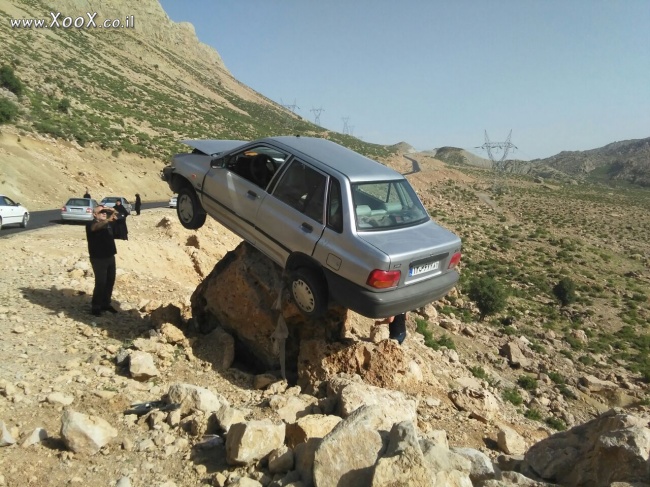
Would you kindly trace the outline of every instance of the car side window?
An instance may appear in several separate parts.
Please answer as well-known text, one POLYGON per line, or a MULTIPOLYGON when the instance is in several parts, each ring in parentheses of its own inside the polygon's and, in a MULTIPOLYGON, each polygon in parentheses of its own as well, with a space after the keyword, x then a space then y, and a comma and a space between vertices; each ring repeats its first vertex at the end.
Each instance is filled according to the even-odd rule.
POLYGON ((341 190, 339 181, 331 177, 330 181, 330 185, 328 207, 327 218, 328 216, 327 226, 331 228, 338 233, 342 233, 343 229, 343 214, 341 198, 341 190))
POLYGON ((281 201, 301 212, 319 223, 323 223, 323 214, 325 199, 325 190, 327 182, 327 177, 323 174, 295 159, 282 176, 274 192, 274 196, 281 201))
POLYGON ((4 197, 4 201, 3 204, 7 206, 15 206, 15 205, 14 201, 7 197, 4 197))
POLYGON ((5 198, 0 196, 0 206, 6 206, 5 198))
POLYGON ((260 146, 247 149, 231 156, 225 161, 225 167, 232 172, 257 185, 263 188, 267 187, 275 173, 288 157, 287 155, 275 149, 265 146, 260 146))

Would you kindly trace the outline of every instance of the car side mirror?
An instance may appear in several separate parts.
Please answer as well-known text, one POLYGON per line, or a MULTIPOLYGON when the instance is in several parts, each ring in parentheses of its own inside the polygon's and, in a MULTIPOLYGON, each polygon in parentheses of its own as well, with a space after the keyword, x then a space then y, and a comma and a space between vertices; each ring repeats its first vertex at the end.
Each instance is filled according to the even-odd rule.
POLYGON ((224 167, 224 161, 222 158, 218 158, 218 157, 212 159, 210 164, 211 168, 224 167))

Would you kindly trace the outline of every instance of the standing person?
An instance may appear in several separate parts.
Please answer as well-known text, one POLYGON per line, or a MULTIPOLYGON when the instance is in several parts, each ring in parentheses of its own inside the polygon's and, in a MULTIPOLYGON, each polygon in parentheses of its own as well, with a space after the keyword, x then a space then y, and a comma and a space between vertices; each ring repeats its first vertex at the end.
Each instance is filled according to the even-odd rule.
POLYGON ((388 324, 389 326, 389 338, 392 339, 397 340, 400 345, 401 345, 405 338, 407 333, 406 326, 406 313, 402 313, 395 316, 391 316, 382 320, 375 321, 375 325, 388 324))
POLYGON ((89 255, 95 278, 95 284, 91 304, 91 313, 95 316, 100 316, 104 310, 113 313, 117 313, 116 309, 111 305, 112 295, 116 274, 116 266, 115 255, 117 251, 113 235, 111 223, 117 220, 117 213, 114 209, 101 206, 95 208, 93 221, 88 223, 86 227, 86 233, 89 255))
POLYGON ((121 200, 118 199, 115 204, 114 208, 117 213, 116 221, 113 224, 113 235, 115 239, 128 240, 128 229, 126 223, 126 219, 128 215, 128 211, 122 204, 121 200))
POLYGON ((91 199, 91 195, 90 195, 87 187, 86 190, 83 196, 85 198, 91 199))
POLYGON ((139 193, 136 193, 135 198, 135 207, 136 215, 140 216, 141 204, 141 199, 139 193))

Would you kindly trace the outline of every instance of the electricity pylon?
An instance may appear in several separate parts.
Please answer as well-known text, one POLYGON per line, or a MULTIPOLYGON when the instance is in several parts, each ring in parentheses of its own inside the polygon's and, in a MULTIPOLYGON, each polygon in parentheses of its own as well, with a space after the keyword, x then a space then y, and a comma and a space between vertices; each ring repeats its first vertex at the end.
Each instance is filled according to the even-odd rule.
POLYGON ((507 169, 506 158, 511 149, 518 149, 515 145, 511 143, 511 130, 505 142, 494 142, 490 141, 486 130, 485 133, 485 143, 480 148, 486 150, 491 161, 495 179, 494 184, 494 190, 498 192, 502 191, 504 189, 505 175, 507 169), (501 157, 498 160, 494 154, 502 151, 501 157))
POLYGON ((310 111, 315 114, 314 115, 315 118, 314 123, 319 126, 320 126, 320 114, 325 110, 321 107, 322 108, 312 108, 310 111))
POLYGON ((341 132, 345 135, 349 134, 349 129, 348 122, 350 117, 343 117, 342 120, 344 124, 343 127, 343 132, 341 132))

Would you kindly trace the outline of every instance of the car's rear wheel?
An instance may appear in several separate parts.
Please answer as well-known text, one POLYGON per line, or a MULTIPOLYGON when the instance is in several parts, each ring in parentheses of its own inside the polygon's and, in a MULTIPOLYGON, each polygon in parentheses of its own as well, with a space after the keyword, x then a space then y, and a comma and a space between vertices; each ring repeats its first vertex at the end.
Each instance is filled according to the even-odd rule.
POLYGON ((198 197, 194 189, 188 186, 184 186, 179 190, 177 200, 177 215, 182 226, 188 229, 193 230, 201 228, 205 222, 206 218, 206 214, 198 199, 198 197))
POLYGON ((20 227, 25 228, 26 228, 28 220, 29 219, 27 214, 25 213, 23 216, 22 223, 21 221, 20 227))
POLYGON ((322 316, 327 311, 328 299, 327 285, 320 273, 313 269, 305 267, 301 267, 294 270, 290 273, 289 284, 289 288, 293 299, 297 306, 304 315, 314 318, 322 316))

